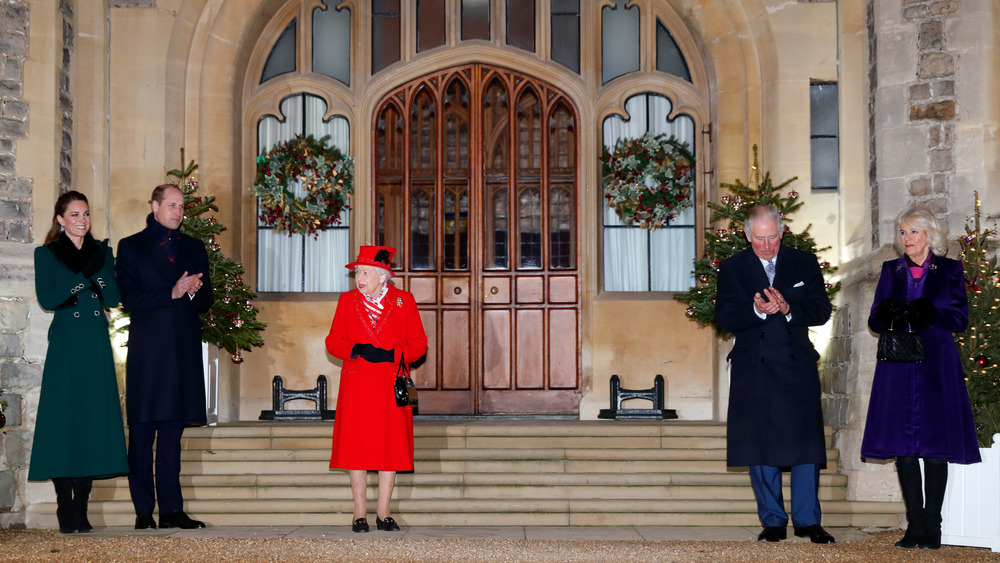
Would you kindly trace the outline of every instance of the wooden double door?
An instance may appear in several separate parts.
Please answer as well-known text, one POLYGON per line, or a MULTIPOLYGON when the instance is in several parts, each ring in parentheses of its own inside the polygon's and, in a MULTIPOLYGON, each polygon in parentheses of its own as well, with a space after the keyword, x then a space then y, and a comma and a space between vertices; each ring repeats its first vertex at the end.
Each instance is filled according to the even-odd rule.
POLYGON ((580 316, 577 216, 577 111, 566 95, 543 81, 504 68, 470 64, 430 74, 403 85, 380 101, 373 118, 375 207, 375 232, 378 243, 398 248, 393 265, 398 284, 414 294, 430 341, 427 357, 412 373, 420 392, 420 414, 554 414, 579 412, 580 316))

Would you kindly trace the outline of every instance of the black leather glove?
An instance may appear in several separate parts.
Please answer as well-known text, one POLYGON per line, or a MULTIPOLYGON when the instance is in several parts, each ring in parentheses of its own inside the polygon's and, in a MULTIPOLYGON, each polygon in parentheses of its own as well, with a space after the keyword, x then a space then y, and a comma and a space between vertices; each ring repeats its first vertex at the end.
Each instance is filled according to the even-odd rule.
POLYGON ((103 268, 106 256, 106 251, 108 243, 107 238, 103 241, 97 244, 97 248, 81 272, 85 278, 90 278, 95 275, 103 268))
POLYGON ((906 302, 900 299, 894 298, 888 298, 881 301, 877 306, 876 313, 879 319, 883 324, 887 328, 893 327, 901 330, 905 330, 910 312, 910 308, 906 302))
POLYGON ((394 350, 388 350, 376 347, 368 343, 359 343, 352 346, 351 358, 360 358, 365 360, 370 363, 390 363, 394 362, 394 350))
POLYGON ((910 325, 913 330, 918 331, 923 331, 928 329, 933 322, 936 316, 936 310, 933 304, 929 299, 923 298, 918 298, 908 304, 910 312, 910 325))

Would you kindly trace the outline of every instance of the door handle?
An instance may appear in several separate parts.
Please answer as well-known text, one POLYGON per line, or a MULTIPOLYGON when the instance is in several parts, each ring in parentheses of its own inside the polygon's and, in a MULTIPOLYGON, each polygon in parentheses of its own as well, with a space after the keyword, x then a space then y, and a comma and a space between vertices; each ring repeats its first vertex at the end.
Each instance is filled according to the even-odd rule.
POLYGON ((497 287, 496 286, 492 286, 494 287, 491 287, 490 292, 493 296, 494 295, 498 294, 499 291, 497 287))
POLYGON ((457 286, 453 290, 456 295, 460 295, 462 292, 462 291, 461 287, 457 286))

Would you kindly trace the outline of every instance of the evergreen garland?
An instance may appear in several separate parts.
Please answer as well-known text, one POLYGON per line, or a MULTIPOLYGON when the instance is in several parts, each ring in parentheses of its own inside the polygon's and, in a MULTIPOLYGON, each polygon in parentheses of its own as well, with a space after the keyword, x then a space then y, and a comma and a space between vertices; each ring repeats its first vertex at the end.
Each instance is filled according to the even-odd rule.
MULTIPOLYGON (((753 149, 754 159, 749 186, 738 179, 732 184, 724 183, 720 185, 731 194, 722 196, 721 203, 708 202, 708 206, 713 210, 710 221, 719 228, 705 232, 704 255, 694 261, 694 273, 697 285, 688 292, 674 294, 676 299, 687 304, 686 316, 702 326, 713 326, 721 337, 728 336, 719 330, 714 321, 714 309, 717 292, 718 264, 723 260, 743 250, 749 245, 743 231, 743 224, 750 210, 756 205, 765 204, 773 205, 780 213, 785 224, 781 245, 816 254, 830 247, 819 248, 809 232, 811 223, 800 233, 793 232, 788 224, 792 220, 789 216, 803 205, 794 189, 782 196, 782 191, 798 178, 793 177, 777 185, 773 184, 768 171, 761 180, 759 172, 757 150, 755 145, 753 149)), ((828 280, 837 268, 824 260, 820 265, 824 278, 828 280)), ((840 282, 834 284, 826 283, 827 293, 832 302, 840 287, 840 282)))
POLYGON ((963 363, 970 399, 977 428, 978 441, 981 447, 991 447, 993 434, 1000 432, 1000 371, 997 366, 1000 355, 1000 330, 998 312, 1000 301, 1000 272, 997 267, 997 256, 987 257, 992 238, 997 234, 995 229, 982 230, 981 223, 979 192, 975 192, 975 209, 972 228, 966 223, 966 235, 958 238, 962 251, 960 257, 964 265, 968 298, 969 327, 966 332, 956 334, 955 338, 963 363))
MULTIPOLYGON (((192 161, 185 167, 168 171, 167 175, 176 178, 184 196, 185 216, 180 228, 182 232, 205 242, 209 263, 209 274, 215 297, 212 307, 201 315, 203 325, 202 340, 225 350, 231 355, 234 363, 243 362, 242 350, 249 350, 254 346, 262 346, 264 342, 261 333, 267 324, 256 320, 259 310, 251 303, 257 294, 247 285, 243 283, 243 264, 223 255, 216 237, 227 228, 214 217, 204 217, 205 213, 219 210, 215 203, 215 196, 198 196, 198 181, 192 176, 199 166, 192 161)), ((184 162, 184 153, 182 148, 181 153, 182 167, 184 162)))

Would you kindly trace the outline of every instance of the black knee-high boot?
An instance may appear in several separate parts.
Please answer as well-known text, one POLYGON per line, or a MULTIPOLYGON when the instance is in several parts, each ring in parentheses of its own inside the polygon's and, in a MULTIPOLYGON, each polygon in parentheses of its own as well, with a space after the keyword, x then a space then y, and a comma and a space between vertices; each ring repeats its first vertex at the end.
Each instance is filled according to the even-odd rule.
POLYGON ((71 533, 77 533, 79 530, 73 503, 73 478, 53 478, 52 480, 57 496, 57 509, 56 514, 59 526, 60 532, 68 534, 71 533))
POLYGON ((93 478, 89 477, 73 478, 73 506, 79 533, 85 533, 92 532, 93 528, 87 517, 89 497, 92 489, 93 478))
POLYGON ((895 463, 900 483, 904 503, 906 508, 907 528, 903 538, 895 543, 896 547, 911 549, 916 547, 923 542, 926 525, 926 512, 924 506, 923 489, 920 466, 918 458, 909 456, 902 456, 897 458, 895 463))
POLYGON ((925 493, 926 531, 918 547, 925 549, 937 549, 941 548, 942 522, 942 510, 948 478, 948 465, 946 461, 940 459, 924 458, 925 493))

